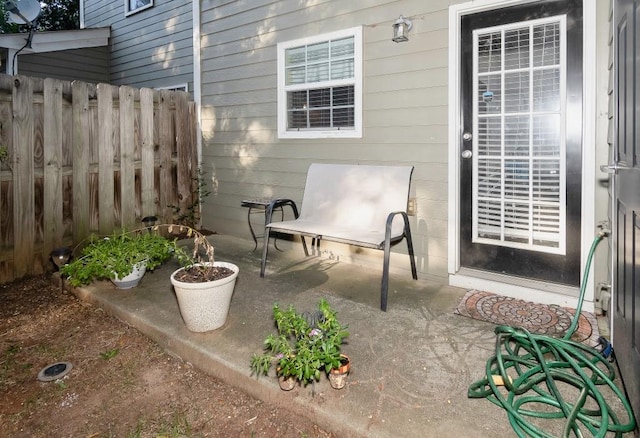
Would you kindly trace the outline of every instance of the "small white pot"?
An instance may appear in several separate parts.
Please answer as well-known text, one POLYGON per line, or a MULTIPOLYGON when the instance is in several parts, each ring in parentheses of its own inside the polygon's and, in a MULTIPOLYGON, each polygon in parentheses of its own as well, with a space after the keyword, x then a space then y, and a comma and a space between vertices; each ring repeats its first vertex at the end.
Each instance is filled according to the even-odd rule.
POLYGON ((239 270, 237 266, 231 263, 215 261, 213 265, 231 269, 235 273, 224 279, 201 283, 191 283, 179 281, 175 279, 176 274, 184 268, 180 268, 171 274, 171 282, 175 290, 181 314, 187 328, 194 332, 204 332, 214 330, 223 326, 226 321, 235 284, 239 270))
POLYGON ((140 281, 144 275, 146 271, 146 262, 141 262, 133 266, 133 271, 121 279, 116 274, 115 278, 111 280, 115 286, 119 289, 129 289, 137 286, 140 281))

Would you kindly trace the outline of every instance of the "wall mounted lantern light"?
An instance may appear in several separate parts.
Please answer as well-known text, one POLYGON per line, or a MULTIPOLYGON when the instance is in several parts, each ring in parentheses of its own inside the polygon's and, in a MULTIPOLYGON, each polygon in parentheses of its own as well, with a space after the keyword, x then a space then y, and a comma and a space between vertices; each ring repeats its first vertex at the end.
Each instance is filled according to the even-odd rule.
POLYGON ((412 28, 413 24, 411 20, 403 17, 401 14, 400 17, 394 22, 393 26, 393 36, 392 41, 397 43, 404 42, 408 41, 408 33, 412 28))

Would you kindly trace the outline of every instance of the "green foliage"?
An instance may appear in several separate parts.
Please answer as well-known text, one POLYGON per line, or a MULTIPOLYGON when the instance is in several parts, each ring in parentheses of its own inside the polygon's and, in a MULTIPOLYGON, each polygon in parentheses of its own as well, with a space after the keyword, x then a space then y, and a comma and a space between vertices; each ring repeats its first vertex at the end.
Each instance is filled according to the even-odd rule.
POLYGON ((4 146, 0 146, 0 163, 5 162, 8 158, 8 149, 4 146))
POLYGON ((197 172, 197 177, 193 178, 192 179, 194 190, 192 203, 183 211, 179 205, 170 205, 168 206, 174 210, 174 219, 177 224, 179 224, 191 227, 197 227, 200 225, 201 213, 200 209, 204 199, 212 193, 208 188, 204 178, 204 173, 201 167, 198 167, 197 172))
POLYGON ((70 263, 62 267, 60 271, 62 275, 69 277, 70 283, 74 286, 85 284, 97 279, 113 279, 117 276, 121 279, 133 271, 133 266, 144 261, 148 270, 152 270, 170 257, 176 250, 175 240, 170 240, 156 233, 151 233, 144 229, 128 232, 124 230, 116 232, 110 236, 101 238, 92 236, 88 245, 83 248, 81 256, 70 263))
MULTIPOLYGON (((36 30, 41 31, 66 30, 79 29, 79 0, 48 0, 42 3, 42 11, 36 22, 36 30)), ((0 1, 0 33, 6 34, 10 33, 27 32, 27 25, 18 25, 7 21, 7 13, 4 1, 0 1)))
POLYGON ((119 349, 116 348, 116 349, 107 350, 107 351, 100 353, 100 357, 105 360, 109 360, 115 357, 119 354, 119 349))
POLYGON ((273 315, 278 333, 268 335, 264 342, 264 354, 253 354, 251 361, 252 374, 261 375, 267 375, 271 367, 275 366, 277 375, 284 377, 294 377, 305 385, 314 381, 318 381, 322 371, 329 373, 331 369, 340 367, 340 348, 348 334, 346 327, 340 324, 334 311, 325 299, 321 299, 318 304, 318 311, 314 314, 299 314, 291 304, 286 310, 282 310, 276 303, 273 308, 273 315))

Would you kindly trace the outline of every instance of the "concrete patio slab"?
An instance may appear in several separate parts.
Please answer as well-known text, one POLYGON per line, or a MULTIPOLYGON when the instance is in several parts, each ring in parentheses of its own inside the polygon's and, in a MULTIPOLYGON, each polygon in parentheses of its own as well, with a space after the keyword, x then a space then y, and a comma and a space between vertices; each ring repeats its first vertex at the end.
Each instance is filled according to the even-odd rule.
POLYGON ((289 242, 278 243, 280 247, 289 247, 285 252, 271 251, 266 278, 259 278, 260 250, 252 252, 253 242, 228 236, 212 235, 217 259, 238 264, 240 270, 227 322, 223 328, 207 333, 193 333, 187 330, 181 318, 169 277, 177 266, 173 261, 146 275, 138 287, 130 290, 117 290, 107 281, 74 290, 77 296, 115 315, 148 336, 169 352, 205 371, 232 384, 253 396, 294 410, 341 437, 498 437, 515 436, 504 411, 486 400, 467 398, 467 390, 470 384, 483 376, 486 361, 495 350, 494 325, 455 315, 453 311, 466 291, 425 280, 416 281, 391 274, 388 312, 379 310, 380 288, 380 270, 360 267, 320 257, 305 258, 300 247, 289 242), (315 310, 319 299, 325 297, 336 311, 340 321, 349 326, 350 335, 342 350, 352 358, 352 370, 345 389, 333 390, 324 376, 319 383, 285 392, 280 389, 275 378, 250 376, 250 355, 260 352, 266 335, 275 331, 272 315, 272 304, 294 305, 298 311, 315 310))

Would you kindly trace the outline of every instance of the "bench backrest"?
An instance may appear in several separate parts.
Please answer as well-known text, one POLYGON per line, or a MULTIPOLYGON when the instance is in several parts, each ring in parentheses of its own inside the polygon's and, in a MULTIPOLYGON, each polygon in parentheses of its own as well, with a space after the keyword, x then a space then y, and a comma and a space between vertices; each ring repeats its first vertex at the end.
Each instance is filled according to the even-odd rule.
MULTIPOLYGON (((301 209, 300 218, 334 226, 374 231, 384 230, 388 214, 392 212, 406 211, 411 177, 413 166, 387 166, 365 165, 327 164, 314 163, 309 168, 306 181, 301 209)), ((392 235, 397 236, 403 233, 403 221, 399 215, 394 222, 392 235)))

